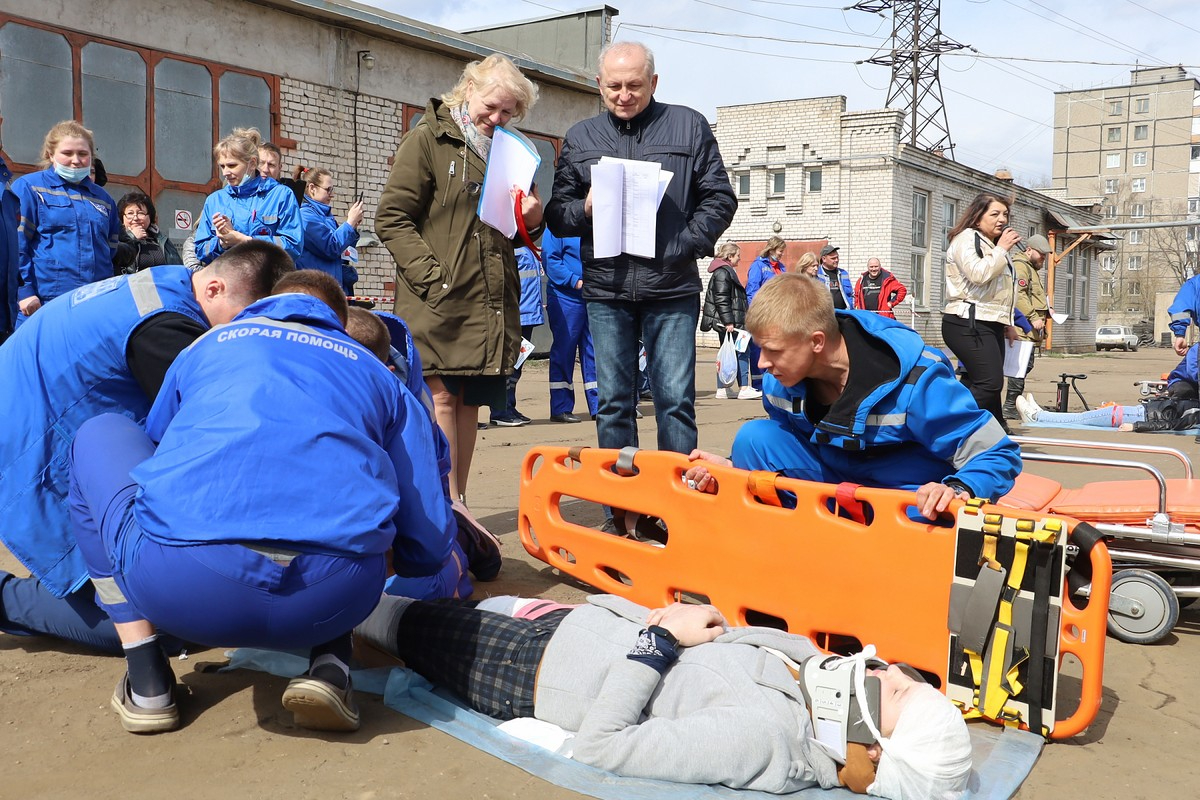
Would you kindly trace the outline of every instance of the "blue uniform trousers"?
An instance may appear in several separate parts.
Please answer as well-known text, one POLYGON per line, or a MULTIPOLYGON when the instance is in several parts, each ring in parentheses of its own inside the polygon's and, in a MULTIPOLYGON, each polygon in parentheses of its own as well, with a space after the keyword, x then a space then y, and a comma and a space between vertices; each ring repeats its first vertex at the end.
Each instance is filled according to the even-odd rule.
POLYGON ((550 415, 574 412, 575 404, 573 381, 577 357, 582 371, 584 393, 589 415, 596 415, 598 407, 598 396, 594 349, 587 316, 586 303, 580 298, 551 289, 547 293, 548 320, 553 336, 549 359, 550 415))
POLYGON ((73 445, 70 499, 72 523, 97 593, 97 603, 118 623, 144 619, 186 640, 202 644, 292 649, 311 647, 339 639, 370 614, 381 594, 385 573, 385 555, 346 556, 287 552, 287 544, 254 543, 253 520, 247 520, 247 542, 168 546, 147 538, 132 512, 137 486, 128 473, 155 451, 146 433, 125 417, 109 414, 91 419, 80 428, 73 445))

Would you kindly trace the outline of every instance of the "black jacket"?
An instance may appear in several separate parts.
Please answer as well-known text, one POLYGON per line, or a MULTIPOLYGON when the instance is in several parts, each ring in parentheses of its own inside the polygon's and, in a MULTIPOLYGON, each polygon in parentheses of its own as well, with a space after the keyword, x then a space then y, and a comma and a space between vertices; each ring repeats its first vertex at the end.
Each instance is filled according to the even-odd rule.
POLYGON ((722 259, 715 259, 710 269, 711 274, 705 298, 700 327, 703 331, 713 330, 731 324, 738 328, 744 328, 745 319, 748 308, 747 294, 732 266, 722 259))
POLYGON ((549 228, 558 237, 580 236, 584 278, 583 296, 588 300, 666 300, 697 294, 701 285, 695 259, 713 254, 716 241, 731 223, 738 204, 707 119, 690 108, 659 103, 652 99, 650 105, 633 120, 621 120, 607 112, 575 124, 566 135, 555 175, 553 194, 544 212, 549 228), (614 258, 594 259, 591 219, 583 214, 584 201, 591 186, 590 168, 605 156, 656 162, 674 174, 657 211, 656 258, 650 259, 622 254, 614 258))
POLYGON ((114 274, 131 274, 149 268, 166 264, 183 264, 182 258, 168 237, 152 226, 145 239, 137 239, 128 230, 123 228, 119 236, 118 245, 113 254, 114 274))
POLYGON ((1165 397, 1148 400, 1145 404, 1145 421, 1133 423, 1133 431, 1140 432, 1183 431, 1200 427, 1200 402, 1193 397, 1165 397))

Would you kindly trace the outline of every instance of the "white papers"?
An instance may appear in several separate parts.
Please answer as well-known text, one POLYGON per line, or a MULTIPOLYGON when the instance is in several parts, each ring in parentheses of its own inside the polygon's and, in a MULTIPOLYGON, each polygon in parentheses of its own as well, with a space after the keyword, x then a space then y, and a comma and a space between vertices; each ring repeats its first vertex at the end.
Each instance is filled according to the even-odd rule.
POLYGON ((1056 313, 1051 313, 1051 318, 1055 324, 1062 324, 1068 319, 1069 315, 1066 313, 1056 313))
POLYGON ((493 133, 491 148, 477 212, 480 220, 511 238, 517 234, 517 221, 515 215, 515 203, 509 191, 515 186, 528 194, 541 159, 535 149, 524 136, 498 126, 493 133))
POLYGON ((608 258, 624 253, 653 259, 656 251, 656 223, 657 209, 673 176, 672 172, 662 169, 658 163, 603 157, 591 170, 593 237, 594 256, 598 258, 608 258))
POLYGON ((735 339, 734 344, 735 350, 739 353, 746 353, 752 338, 751 334, 744 329, 734 328, 735 339))
POLYGON ((525 361, 533 352, 535 347, 533 343, 522 337, 520 348, 514 365, 514 369, 519 369, 525 361))
POLYGON ((1033 342, 1020 340, 1005 343, 1007 344, 1003 369, 1004 376, 1015 378, 1024 378, 1033 349, 1033 342))

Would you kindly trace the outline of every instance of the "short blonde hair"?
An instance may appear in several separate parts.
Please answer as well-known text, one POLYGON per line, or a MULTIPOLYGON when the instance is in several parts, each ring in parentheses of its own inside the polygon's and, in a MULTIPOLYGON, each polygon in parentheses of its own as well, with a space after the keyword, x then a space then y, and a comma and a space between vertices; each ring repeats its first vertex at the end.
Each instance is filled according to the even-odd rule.
POLYGON ((746 329, 757 339, 773 331, 785 337, 808 336, 820 329, 831 340, 840 335, 835 315, 831 293, 822 283, 799 273, 785 273, 765 282, 752 301, 745 321, 746 329))
POLYGON ((236 128, 229 134, 220 140, 213 149, 214 158, 220 159, 223 154, 230 156, 246 164, 253 162, 257 165, 259 150, 262 146, 262 137, 257 128, 236 128))
POLYGON ((728 261, 732 261, 734 257, 738 256, 741 251, 740 247, 735 243, 731 242, 725 242, 718 246, 716 250, 715 257, 728 261))
POLYGON ((509 58, 499 54, 493 54, 480 61, 474 61, 467 64, 454 88, 442 96, 442 101, 453 108, 466 102, 473 86, 474 91, 485 91, 492 88, 499 88, 510 94, 516 101, 516 109, 512 117, 513 121, 520 121, 537 102, 539 94, 537 86, 522 74, 509 58))
POLYGON ((43 168, 47 167, 51 164, 54 153, 61 142, 68 138, 81 138, 87 141, 93 157, 95 156, 95 145, 93 132, 74 120, 64 120, 54 125, 47 133, 43 142, 42 157, 40 164, 43 168))

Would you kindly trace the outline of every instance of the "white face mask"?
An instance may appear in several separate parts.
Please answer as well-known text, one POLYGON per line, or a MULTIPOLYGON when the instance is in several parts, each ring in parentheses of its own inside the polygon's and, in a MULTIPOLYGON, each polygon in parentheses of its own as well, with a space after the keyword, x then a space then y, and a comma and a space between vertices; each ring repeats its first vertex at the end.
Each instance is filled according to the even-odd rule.
POLYGON ((80 167, 71 167, 57 163, 54 163, 54 171, 65 181, 69 183, 78 183, 89 177, 91 171, 90 166, 80 167))

